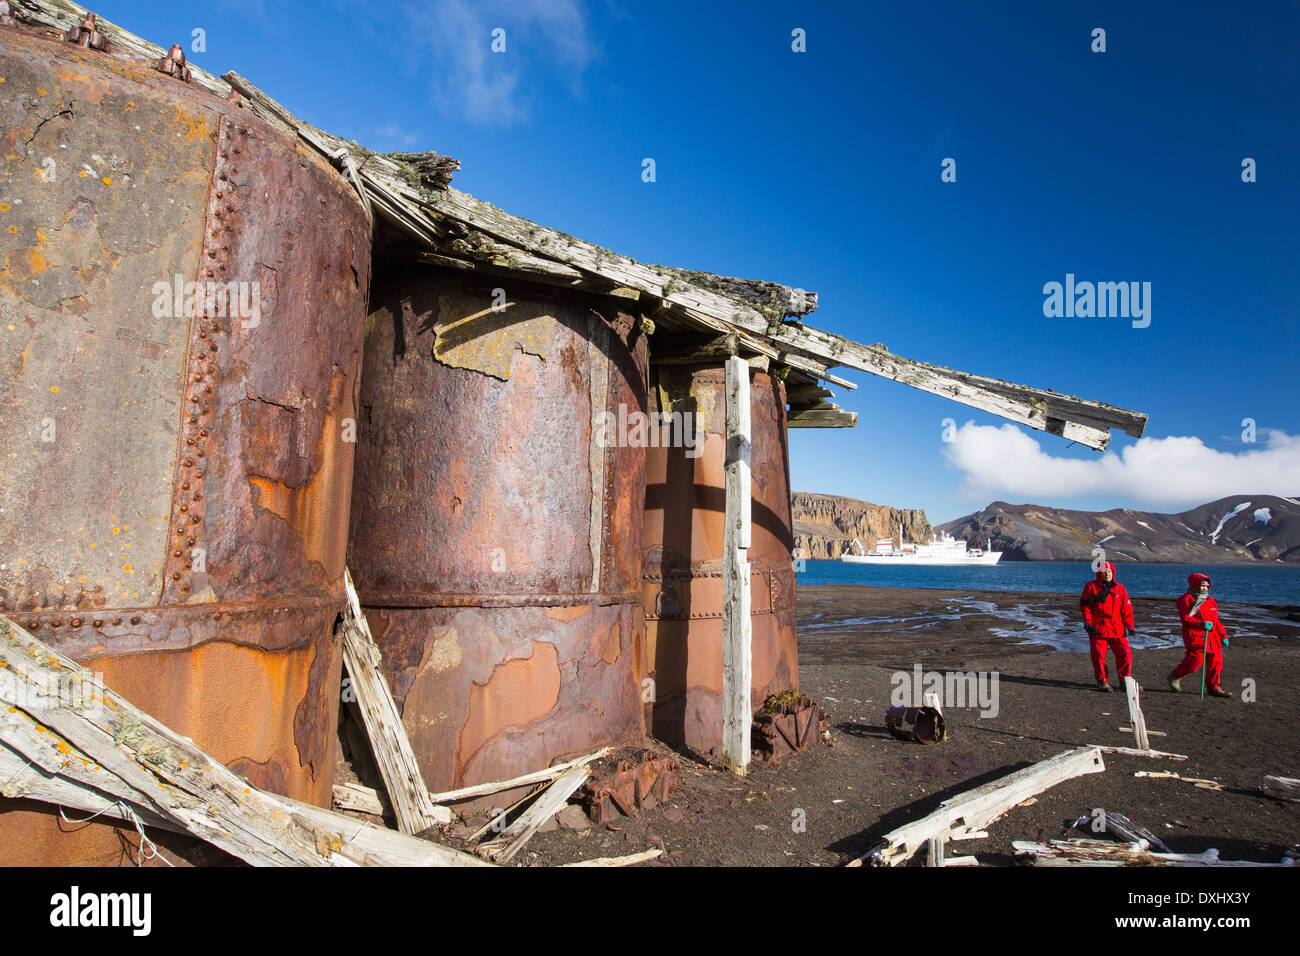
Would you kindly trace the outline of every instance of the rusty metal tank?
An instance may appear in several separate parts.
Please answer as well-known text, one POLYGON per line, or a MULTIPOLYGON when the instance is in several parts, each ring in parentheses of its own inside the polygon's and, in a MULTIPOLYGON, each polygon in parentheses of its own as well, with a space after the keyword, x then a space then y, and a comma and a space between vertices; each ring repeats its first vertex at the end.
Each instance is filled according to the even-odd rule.
MULTIPOLYGON (((233 104, 124 54, 80 48, 51 33, 0 26, 0 466, 0 607, 39 638, 103 675, 107 684, 260 787, 327 806, 332 785, 340 661, 333 623, 342 601, 357 378, 370 263, 370 226, 356 194, 321 157, 233 104)), ((108 827, 71 828, 43 808, 0 800, 0 863, 119 862, 121 843, 108 827)))
POLYGON ((509 778, 606 744, 639 743, 645 737, 637 676, 642 634, 640 567, 644 449, 607 440, 599 427, 621 407, 645 412, 646 343, 635 319, 577 293, 515 286, 503 289, 415 267, 376 279, 366 343, 349 564, 426 784, 435 791, 509 778))
MULTIPOLYGON (((647 449, 647 487, 643 541, 644 610, 646 617, 646 675, 654 680, 654 702, 646 706, 646 724, 656 738, 707 757, 720 756, 722 719, 723 557, 725 502, 725 369, 718 367, 661 366, 653 371, 658 381, 650 396, 653 409, 667 413, 690 413, 695 420, 696 448, 687 448, 680 442, 647 449)), ((784 383, 765 373, 751 375, 752 540, 748 556, 751 565, 752 665, 752 703, 756 711, 769 696, 798 687, 793 548, 784 383)))

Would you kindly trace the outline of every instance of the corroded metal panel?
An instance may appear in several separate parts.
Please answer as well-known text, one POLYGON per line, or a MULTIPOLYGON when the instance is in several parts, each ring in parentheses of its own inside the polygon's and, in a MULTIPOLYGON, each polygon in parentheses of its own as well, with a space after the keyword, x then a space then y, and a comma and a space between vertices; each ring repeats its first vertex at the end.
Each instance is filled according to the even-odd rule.
MULTIPOLYGON (((646 707, 647 726, 657 738, 707 755, 721 748, 723 560, 725 506, 724 369, 660 367, 651 405, 667 412, 691 412, 698 430, 695 458, 684 447, 653 447, 647 450, 646 518, 643 533, 643 608, 646 618, 644 676, 654 679, 655 700, 646 707)), ((751 612, 753 619, 751 698, 756 709, 771 695, 798 687, 792 528, 783 382, 759 372, 751 382, 752 546, 747 553, 751 566, 751 612)))
MULTIPOLYGON (((40 638, 88 666, 130 699, 260 786, 327 806, 330 796, 340 660, 332 625, 341 606, 356 397, 370 258, 370 228, 354 191, 322 158, 240 109, 134 60, 7 28, 0 30, 0 369, 0 608, 40 638)), ((55 817, 29 843, 49 842, 51 859, 98 859, 113 831, 94 825, 75 841, 59 843, 55 817)), ((0 814, 0 831, 19 818, 0 814)))
POLYGON ((582 296, 515 290, 503 302, 493 289, 431 271, 415 271, 378 281, 366 344, 349 563, 426 782, 435 791, 513 776, 605 744, 639 742, 644 734, 636 677, 643 637, 639 568, 645 450, 604 445, 593 436, 594 417, 622 403, 645 410, 645 344, 629 316, 598 311, 582 296))

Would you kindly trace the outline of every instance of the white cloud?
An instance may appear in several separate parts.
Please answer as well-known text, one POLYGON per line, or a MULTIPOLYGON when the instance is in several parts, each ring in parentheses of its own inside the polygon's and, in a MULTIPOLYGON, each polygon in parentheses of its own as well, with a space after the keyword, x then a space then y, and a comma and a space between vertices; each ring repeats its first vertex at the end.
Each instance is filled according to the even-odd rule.
POLYGON ((406 4, 402 42, 418 46, 426 67, 432 71, 431 88, 433 100, 447 112, 460 114, 474 122, 505 126, 527 118, 539 75, 552 72, 561 75, 575 88, 595 53, 580 0, 425 0, 406 4), (505 29, 506 51, 501 53, 491 51, 493 29, 505 29))
POLYGON ((1036 439, 1014 425, 980 426, 968 421, 942 449, 949 462, 964 473, 962 490, 972 496, 1057 505, 1064 499, 1098 496, 1146 505, 1157 510, 1181 510, 1223 497, 1250 494, 1294 495, 1300 486, 1300 437, 1275 430, 1260 430, 1264 441, 1237 453, 1211 449, 1196 437, 1143 438, 1122 450, 1087 459, 1056 457, 1043 450, 1036 439))

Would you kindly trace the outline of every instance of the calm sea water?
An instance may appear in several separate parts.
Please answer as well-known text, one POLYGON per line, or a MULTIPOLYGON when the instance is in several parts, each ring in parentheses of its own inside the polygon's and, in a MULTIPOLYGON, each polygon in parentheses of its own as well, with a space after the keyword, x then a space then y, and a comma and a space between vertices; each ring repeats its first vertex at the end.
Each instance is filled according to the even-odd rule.
MULTIPOLYGON (((808 560, 797 578, 800 585, 845 584, 917 588, 938 588, 964 590, 976 593, 989 590, 1064 593, 1078 593, 1094 575, 1087 562, 1002 562, 992 567, 968 566, 930 567, 911 565, 882 566, 808 560)), ((1141 563, 1117 564, 1117 577, 1133 596, 1176 597, 1186 590, 1188 574, 1200 571, 1213 579, 1211 593, 1221 601, 1273 604, 1300 604, 1300 565, 1273 564, 1196 566, 1179 564, 1141 563)))

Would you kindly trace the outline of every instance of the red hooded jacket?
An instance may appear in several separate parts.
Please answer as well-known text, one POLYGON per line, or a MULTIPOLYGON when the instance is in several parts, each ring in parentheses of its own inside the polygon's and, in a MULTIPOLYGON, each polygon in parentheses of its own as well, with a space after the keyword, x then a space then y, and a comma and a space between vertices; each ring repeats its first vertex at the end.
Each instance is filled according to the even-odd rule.
POLYGON ((1210 632, 1219 642, 1228 637, 1220 621, 1215 598, 1207 596, 1194 615, 1189 612, 1199 596, 1201 582, 1209 585, 1210 579, 1202 574, 1193 574, 1188 577, 1189 591, 1178 598, 1177 606, 1182 627, 1182 634, 1185 646, 1190 648, 1204 648, 1206 635, 1205 623, 1213 625, 1210 632))
POLYGON ((1081 597, 1080 608, 1085 624, 1096 628, 1099 637, 1111 640, 1124 639, 1126 629, 1134 629, 1134 624, 1132 604, 1125 588, 1115 577, 1115 565, 1107 561, 1102 567, 1111 569, 1112 578, 1109 587, 1103 578, 1102 571, 1098 571, 1094 580, 1086 584, 1081 597))

